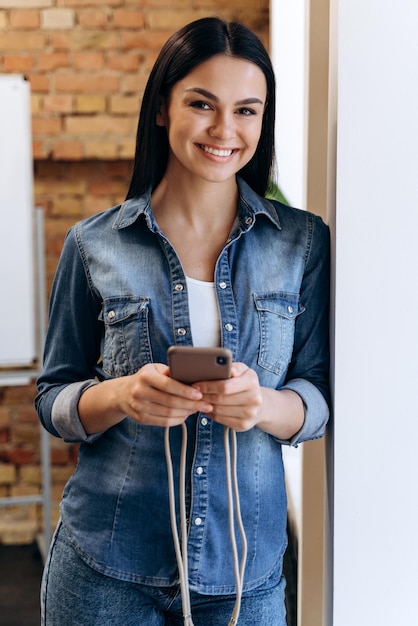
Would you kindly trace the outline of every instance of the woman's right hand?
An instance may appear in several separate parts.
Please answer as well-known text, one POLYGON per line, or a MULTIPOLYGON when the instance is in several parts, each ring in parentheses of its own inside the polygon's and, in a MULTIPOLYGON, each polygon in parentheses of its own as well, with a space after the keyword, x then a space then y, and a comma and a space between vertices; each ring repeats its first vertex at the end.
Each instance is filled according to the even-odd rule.
POLYGON ((169 370, 166 365, 159 363, 151 363, 144 366, 134 374, 129 376, 106 380, 87 389, 80 398, 78 409, 80 419, 87 433, 92 434, 102 432, 113 426, 128 416, 142 424, 165 427, 178 425, 184 422, 189 415, 199 411, 208 412, 212 411, 212 406, 203 400, 201 392, 188 385, 184 384, 169 377, 169 370))

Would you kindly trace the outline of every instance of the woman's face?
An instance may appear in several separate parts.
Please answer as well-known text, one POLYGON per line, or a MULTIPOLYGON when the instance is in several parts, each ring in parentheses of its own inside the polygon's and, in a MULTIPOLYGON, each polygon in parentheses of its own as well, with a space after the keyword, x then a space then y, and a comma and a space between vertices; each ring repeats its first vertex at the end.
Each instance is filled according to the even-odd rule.
POLYGON ((232 177, 250 161, 256 150, 260 136, 267 93, 266 81, 262 70, 252 62, 222 54, 213 57, 198 66, 173 86, 167 104, 163 105, 157 116, 157 124, 167 128, 170 149, 167 170, 168 175, 195 177, 211 182, 222 182, 232 177))

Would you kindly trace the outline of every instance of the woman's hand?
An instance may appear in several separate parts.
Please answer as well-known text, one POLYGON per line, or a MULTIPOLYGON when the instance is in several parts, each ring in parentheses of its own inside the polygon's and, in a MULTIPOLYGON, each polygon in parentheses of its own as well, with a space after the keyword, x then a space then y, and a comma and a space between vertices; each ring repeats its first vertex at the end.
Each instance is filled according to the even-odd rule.
POLYGON ((178 425, 185 421, 189 415, 199 411, 210 413, 213 408, 203 397, 202 392, 188 385, 178 382, 168 376, 168 366, 158 363, 144 365, 137 373, 129 376, 106 380, 87 389, 80 398, 78 409, 81 422, 88 434, 103 432, 129 416, 141 424, 165 427, 178 425))
POLYGON ((199 390, 170 378, 168 374, 169 370, 166 365, 157 363, 144 365, 135 375, 121 379, 121 408, 123 412, 139 422, 145 424, 163 426, 174 426, 182 423, 190 415, 199 411, 209 412, 213 409, 209 403, 203 400, 203 395, 199 390))
POLYGON ((263 401, 263 396, 257 374, 243 363, 235 362, 232 367, 231 378, 227 380, 199 382, 192 386, 203 393, 203 400, 213 407, 212 411, 206 411, 214 421, 221 423, 237 431, 245 431, 256 425, 260 419, 260 411, 263 401))
POLYGON ((304 407, 303 402, 299 395, 289 389, 277 390, 260 386, 257 373, 243 363, 237 362, 233 364, 231 378, 227 380, 200 382, 192 386, 202 392, 204 401, 213 406, 212 411, 206 411, 213 420, 238 431, 245 431, 255 426, 279 439, 288 440, 301 429, 304 421, 304 407))

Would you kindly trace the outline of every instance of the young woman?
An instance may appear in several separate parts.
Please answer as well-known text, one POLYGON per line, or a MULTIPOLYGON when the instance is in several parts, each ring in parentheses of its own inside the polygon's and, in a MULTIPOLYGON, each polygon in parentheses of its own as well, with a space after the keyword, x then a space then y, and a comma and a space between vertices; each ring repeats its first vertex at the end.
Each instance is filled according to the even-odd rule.
MULTIPOLYGON (((159 55, 146 87, 139 122, 133 176, 125 203, 76 224, 68 233, 53 286, 43 373, 38 382, 37 410, 44 426, 54 435, 81 444, 77 468, 64 490, 59 521, 42 581, 43 625, 168 625, 223 626, 237 622, 236 597, 240 596, 239 624, 285 626, 283 560, 286 543, 286 499, 281 447, 322 436, 328 416, 328 230, 319 217, 264 198, 272 174, 275 96, 275 82, 269 57, 258 38, 244 26, 207 17, 187 25, 171 37, 159 55), (224 346, 232 350, 234 361, 231 379, 186 385, 170 377, 166 352, 171 345, 224 346), (186 431, 184 504, 187 517, 186 565, 189 605, 179 584, 180 569, 171 526, 165 438, 169 426, 174 482, 179 481, 181 446, 186 431), (238 584, 230 536, 224 438, 228 429, 235 434, 239 501, 247 548, 243 580, 238 584)), ((243 555, 245 540, 239 535, 237 514, 238 554, 243 555)))

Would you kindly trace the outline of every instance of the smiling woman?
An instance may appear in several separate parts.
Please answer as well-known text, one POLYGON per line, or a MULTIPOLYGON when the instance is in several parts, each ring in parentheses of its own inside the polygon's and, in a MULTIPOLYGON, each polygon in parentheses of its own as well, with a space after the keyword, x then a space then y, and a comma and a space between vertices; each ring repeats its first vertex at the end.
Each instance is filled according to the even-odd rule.
POLYGON ((76 224, 68 233, 52 290, 44 373, 39 377, 36 404, 42 422, 53 435, 81 443, 77 469, 65 488, 60 519, 43 579, 43 626, 125 624, 220 626, 237 623, 285 626, 283 556, 286 546, 287 509, 281 447, 322 436, 328 416, 328 231, 320 218, 265 198, 273 164, 275 82, 269 56, 257 37, 241 24, 206 18, 187 25, 168 40, 154 65, 145 92, 139 120, 134 168, 126 202, 76 224), (233 356, 230 378, 186 384, 171 378, 166 355, 170 346, 196 346, 228 348, 233 356), (181 555, 177 538, 178 526, 182 532, 181 555), (172 483, 180 484, 178 495, 172 483))
POLYGON ((164 177, 201 178, 206 181, 224 182, 235 185, 235 174, 249 162, 255 153, 260 137, 267 91, 266 80, 260 68, 252 62, 224 54, 219 54, 202 63, 174 85, 167 102, 162 102, 157 118, 157 124, 167 128, 169 144, 169 157, 164 177))

